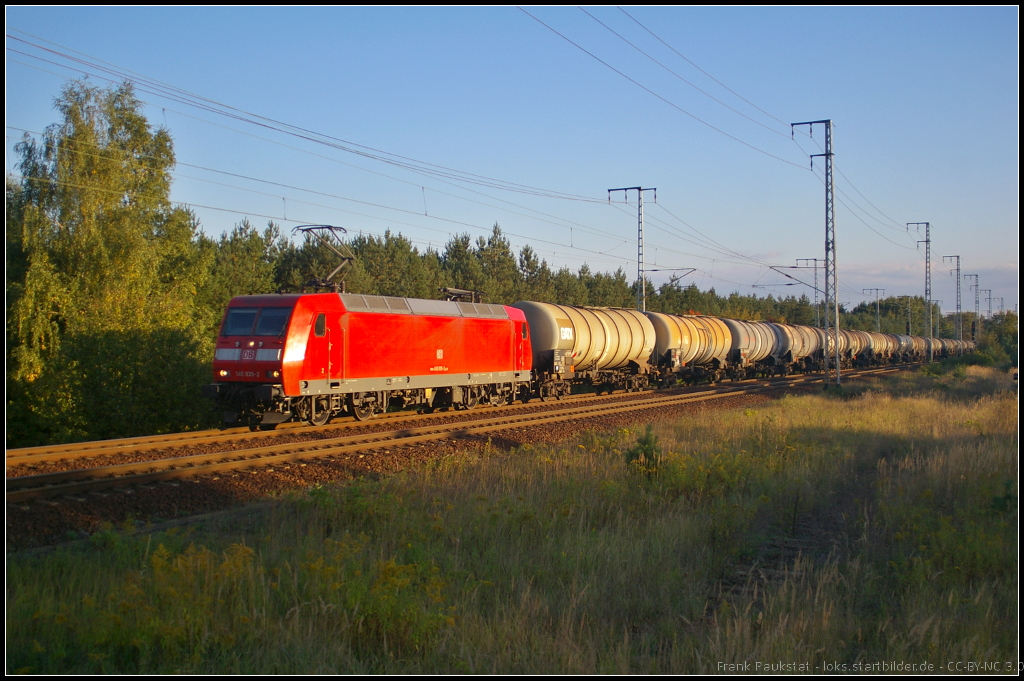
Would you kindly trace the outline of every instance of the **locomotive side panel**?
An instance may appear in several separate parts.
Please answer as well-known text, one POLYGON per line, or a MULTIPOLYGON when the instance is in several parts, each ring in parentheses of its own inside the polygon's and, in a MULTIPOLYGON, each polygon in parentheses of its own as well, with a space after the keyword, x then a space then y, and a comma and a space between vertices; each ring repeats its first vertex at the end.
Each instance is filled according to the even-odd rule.
POLYGON ((349 312, 345 316, 343 325, 346 331, 345 380, 394 376, 426 377, 489 372, 509 372, 515 370, 514 345, 515 324, 510 320, 410 315, 398 315, 349 312))

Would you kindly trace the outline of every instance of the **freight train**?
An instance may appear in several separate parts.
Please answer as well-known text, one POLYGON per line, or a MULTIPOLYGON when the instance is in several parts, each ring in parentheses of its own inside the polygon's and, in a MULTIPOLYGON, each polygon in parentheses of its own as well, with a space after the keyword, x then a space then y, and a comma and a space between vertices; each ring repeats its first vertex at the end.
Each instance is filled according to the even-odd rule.
MULTIPOLYGON (((821 328, 694 315, 684 316, 615 308, 591 308, 532 302, 505 305, 339 293, 241 295, 230 300, 217 340, 213 365, 214 383, 203 386, 203 395, 219 404, 225 423, 269 428, 291 419, 321 426, 340 414, 364 421, 391 408, 417 407, 428 412, 440 408, 469 409, 481 404, 500 405, 533 399, 560 399, 581 385, 597 392, 632 391, 687 382, 783 375, 824 369, 825 335, 821 328)), ((972 350, 972 342, 843 330, 838 335, 840 366, 846 368, 910 362, 972 350)))

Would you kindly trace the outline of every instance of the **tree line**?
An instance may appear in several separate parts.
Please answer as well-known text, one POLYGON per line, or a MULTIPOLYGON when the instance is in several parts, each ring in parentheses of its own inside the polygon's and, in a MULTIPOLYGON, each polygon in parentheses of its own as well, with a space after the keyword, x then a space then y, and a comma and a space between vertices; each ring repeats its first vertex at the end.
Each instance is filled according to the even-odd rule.
MULTIPOLYGON (((169 131, 149 125, 129 83, 108 90, 77 81, 66 85, 55 106, 60 118, 37 140, 27 135, 16 147, 19 175, 6 177, 7 289, 7 443, 9 447, 178 431, 215 425, 218 416, 198 397, 200 385, 209 381, 214 340, 227 302, 236 295, 298 290, 311 278, 324 276, 338 264, 336 256, 313 239, 292 240, 275 222, 258 229, 245 219, 217 240, 204 234, 194 213, 169 201, 175 157, 169 131)), ((453 236, 441 250, 419 249, 402 234, 356 235, 346 241, 355 258, 344 279, 348 292, 439 299, 443 286, 479 291, 486 302, 505 304, 528 300, 583 306, 634 307, 636 286, 621 268, 613 273, 553 268, 527 244, 516 253, 496 223, 487 237, 453 236)), ((817 311, 807 297, 723 295, 675 280, 657 287, 647 280, 648 310, 680 314, 693 313, 814 325, 817 311)), ((873 331, 876 318, 860 306, 843 315, 843 324, 873 331)), ((897 303, 883 303, 887 332, 904 333, 897 303)), ((919 298, 908 300, 913 320, 923 320, 924 301, 919 298)))

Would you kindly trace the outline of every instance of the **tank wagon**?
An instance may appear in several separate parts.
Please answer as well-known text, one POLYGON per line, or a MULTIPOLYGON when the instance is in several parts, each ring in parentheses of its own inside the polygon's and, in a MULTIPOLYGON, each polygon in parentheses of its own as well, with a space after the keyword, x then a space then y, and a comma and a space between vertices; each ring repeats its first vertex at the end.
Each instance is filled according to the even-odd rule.
POLYGON ((648 363, 654 346, 656 333, 651 321, 642 313, 629 309, 576 307, 535 302, 519 302, 512 306, 524 314, 532 334, 534 391, 540 399, 559 398, 569 394, 573 383, 591 384, 600 392, 623 389, 629 392, 649 387, 654 368, 648 363))
MULTIPOLYGON (((577 385, 592 386, 597 392, 632 391, 681 382, 714 381, 822 370, 824 365, 825 331, 813 327, 692 315, 687 316, 613 308, 578 307, 526 301, 511 306, 338 293, 237 296, 229 302, 216 343, 212 383, 203 387, 203 395, 217 401, 226 423, 269 427, 292 419, 320 425, 345 413, 361 421, 393 407, 470 409, 480 404, 501 405, 517 400, 562 399, 577 385)), ((925 360, 930 346, 935 358, 974 349, 971 342, 844 330, 829 332, 839 345, 840 367, 876 366, 925 360)))

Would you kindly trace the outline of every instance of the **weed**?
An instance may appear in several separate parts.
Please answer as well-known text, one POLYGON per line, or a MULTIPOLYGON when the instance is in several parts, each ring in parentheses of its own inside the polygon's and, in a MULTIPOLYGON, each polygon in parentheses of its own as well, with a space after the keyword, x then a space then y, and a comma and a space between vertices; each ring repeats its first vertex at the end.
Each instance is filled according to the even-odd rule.
POLYGON ((635 444, 624 453, 626 466, 632 471, 643 473, 649 477, 656 474, 662 459, 662 455, 658 440, 653 430, 653 426, 648 424, 643 434, 637 439, 635 444))

